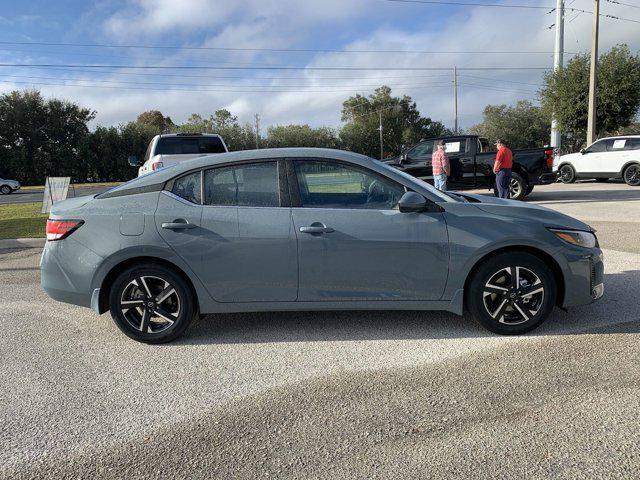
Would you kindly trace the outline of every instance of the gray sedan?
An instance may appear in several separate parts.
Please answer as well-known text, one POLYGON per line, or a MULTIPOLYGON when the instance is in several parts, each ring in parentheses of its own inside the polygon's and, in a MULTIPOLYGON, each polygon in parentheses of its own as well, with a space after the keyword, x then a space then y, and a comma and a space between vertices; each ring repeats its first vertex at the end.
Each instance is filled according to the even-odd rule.
POLYGON ((502 334, 521 334, 541 324, 556 305, 564 308, 592 302, 603 295, 603 262, 594 231, 582 222, 547 209, 518 202, 468 194, 446 193, 371 158, 343 151, 319 149, 274 149, 236 152, 195 159, 143 176, 96 196, 73 198, 54 205, 47 226, 47 240, 41 260, 42 287, 54 299, 92 308, 101 314, 109 310, 120 330, 135 340, 151 343, 169 342, 183 333, 196 315, 229 312, 303 310, 444 310, 460 314, 466 309, 489 330, 502 334))

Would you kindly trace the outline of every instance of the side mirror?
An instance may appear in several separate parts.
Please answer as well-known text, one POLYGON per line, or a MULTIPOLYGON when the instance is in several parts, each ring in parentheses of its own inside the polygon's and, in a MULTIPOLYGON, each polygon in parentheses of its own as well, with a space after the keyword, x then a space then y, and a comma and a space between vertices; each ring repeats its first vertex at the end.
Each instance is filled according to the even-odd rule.
POLYGON ((404 213, 419 212, 425 211, 427 208, 427 201, 425 197, 415 192, 405 192, 401 198, 398 204, 400 212, 404 213))
POLYGON ((401 164, 405 162, 407 158, 407 157, 406 153, 402 153, 399 157, 399 163, 401 164))
POLYGON ((585 148, 581 148, 583 149, 580 149, 580 153, 584 155, 586 153, 587 153, 585 148))
POLYGON ((138 167, 140 164, 140 163, 137 156, 133 155, 132 155, 128 157, 128 162, 130 166, 134 167, 138 167))

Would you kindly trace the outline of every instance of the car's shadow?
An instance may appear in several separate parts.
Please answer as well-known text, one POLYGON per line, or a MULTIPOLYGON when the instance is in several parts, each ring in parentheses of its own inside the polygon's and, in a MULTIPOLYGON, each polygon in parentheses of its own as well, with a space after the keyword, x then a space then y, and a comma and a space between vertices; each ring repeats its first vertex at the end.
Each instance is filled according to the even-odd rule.
MULTIPOLYGON (((467 316, 461 317, 445 312, 405 311, 331 311, 325 312, 277 312, 210 315, 194 323, 184 336, 173 344, 230 344, 253 343, 336 341, 407 340, 485 337, 496 336, 467 316)), ((628 271, 617 274, 605 274, 606 292, 604 298, 594 304, 571 308, 568 313, 556 308, 548 320, 527 336, 567 335, 597 333, 640 333, 640 313, 638 309, 637 288, 640 283, 640 271, 628 271)))

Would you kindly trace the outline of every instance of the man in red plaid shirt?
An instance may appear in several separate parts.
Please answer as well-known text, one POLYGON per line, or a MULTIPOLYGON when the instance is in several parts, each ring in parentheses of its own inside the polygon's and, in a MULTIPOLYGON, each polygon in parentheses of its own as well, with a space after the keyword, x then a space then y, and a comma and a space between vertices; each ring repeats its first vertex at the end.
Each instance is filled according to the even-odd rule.
POLYGON ((437 150, 432 155, 432 169, 434 181, 434 185, 438 190, 445 191, 447 178, 450 174, 450 164, 445 152, 445 144, 443 141, 439 141, 437 145, 437 150))

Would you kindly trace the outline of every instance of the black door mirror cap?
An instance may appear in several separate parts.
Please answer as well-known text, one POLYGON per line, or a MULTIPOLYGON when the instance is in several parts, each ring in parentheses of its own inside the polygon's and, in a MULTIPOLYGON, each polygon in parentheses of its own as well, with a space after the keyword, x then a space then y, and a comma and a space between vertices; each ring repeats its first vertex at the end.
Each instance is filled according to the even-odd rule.
POLYGON ((399 211, 403 213, 413 213, 420 212, 429 211, 429 203, 427 199, 422 195, 418 193, 410 191, 405 193, 401 198, 398 204, 399 211))

